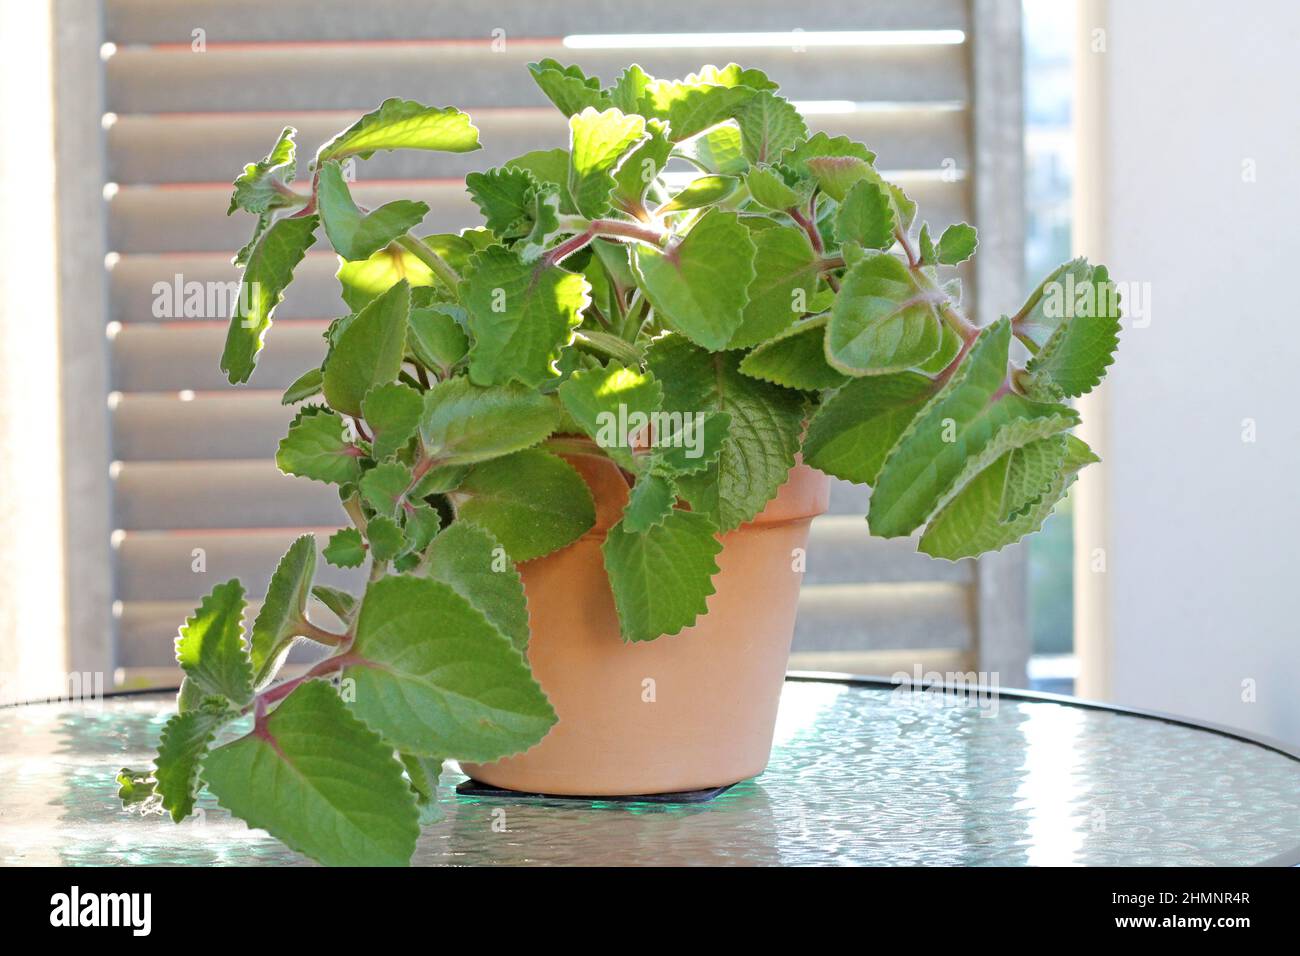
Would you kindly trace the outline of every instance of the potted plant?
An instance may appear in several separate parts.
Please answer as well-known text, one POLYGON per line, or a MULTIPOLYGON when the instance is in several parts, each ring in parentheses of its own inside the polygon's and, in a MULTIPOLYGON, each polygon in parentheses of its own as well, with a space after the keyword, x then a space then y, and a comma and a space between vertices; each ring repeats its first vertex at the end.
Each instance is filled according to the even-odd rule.
POLYGON ((799 114, 763 73, 730 65, 666 82, 631 66, 611 87, 547 59, 530 67, 534 80, 568 118, 570 148, 535 151, 465 180, 486 225, 454 235, 415 236, 428 206, 403 199, 365 210, 352 199, 346 169, 382 149, 476 150, 479 136, 464 112, 391 98, 317 150, 308 191, 294 190, 294 130, 236 179, 231 205, 258 217, 221 364, 233 384, 248 380, 282 294, 307 250, 323 239, 337 252, 345 315, 328 326, 322 363, 293 382, 282 400, 301 406, 275 456, 283 472, 336 486, 350 526, 332 536, 322 556, 339 567, 369 565, 362 595, 313 584, 317 543, 303 535, 286 552, 247 631, 240 582, 217 585, 180 629, 176 654, 186 676, 152 769, 118 776, 126 802, 149 801, 184 820, 203 784, 235 815, 323 863, 405 863, 423 822, 436 815, 435 786, 444 758, 493 785, 552 793, 632 794, 728 784, 764 769, 789 645, 809 521, 826 506, 828 475, 872 486, 869 532, 887 537, 919 534, 920 550, 950 560, 996 550, 1038 528, 1092 453, 1069 432, 1078 417, 1063 401, 1098 384, 1117 344, 1118 302, 1105 270, 1077 259, 1054 272, 1015 315, 977 327, 960 312, 960 281, 943 273, 975 253, 976 231, 962 222, 934 237, 904 192, 878 175, 871 150, 846 138, 809 133, 799 114), (324 646, 327 655, 295 679, 275 680, 290 646, 303 639, 324 646), (695 168, 689 181, 664 170, 673 159, 695 168))

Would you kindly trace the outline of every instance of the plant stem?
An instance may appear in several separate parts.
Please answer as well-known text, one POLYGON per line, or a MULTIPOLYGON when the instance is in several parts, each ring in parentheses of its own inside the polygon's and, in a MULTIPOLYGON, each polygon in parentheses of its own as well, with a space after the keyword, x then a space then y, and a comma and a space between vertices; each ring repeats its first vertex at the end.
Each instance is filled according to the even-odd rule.
POLYGON ((312 679, 336 672, 357 659, 348 654, 342 654, 327 658, 319 662, 299 677, 279 683, 258 695, 250 706, 258 713, 259 724, 264 718, 268 707, 286 697, 302 684, 312 679))
POLYGON ((445 260, 424 243, 409 233, 400 237, 396 241, 400 247, 414 255, 430 268, 449 289, 455 291, 460 281, 460 276, 445 260))
POLYGON ((597 237, 628 239, 639 241, 661 248, 667 241, 670 234, 651 226, 610 219, 598 219, 585 222, 578 217, 571 217, 562 221, 562 228, 575 229, 575 234, 547 252, 542 261, 546 266, 555 265, 568 256, 582 249, 597 237))
POLYGON ((800 213, 798 209, 792 207, 787 212, 791 219, 805 231, 814 250, 820 256, 824 251, 824 246, 820 234, 812 221, 800 213))
POLYGON ((575 335, 575 343, 580 347, 599 355, 617 360, 626 365, 640 366, 641 354, 635 347, 623 339, 610 333, 593 330, 579 330, 575 335))
POLYGON ((298 635, 328 646, 339 646, 348 639, 348 634, 340 634, 323 629, 315 625, 304 617, 297 624, 298 635))

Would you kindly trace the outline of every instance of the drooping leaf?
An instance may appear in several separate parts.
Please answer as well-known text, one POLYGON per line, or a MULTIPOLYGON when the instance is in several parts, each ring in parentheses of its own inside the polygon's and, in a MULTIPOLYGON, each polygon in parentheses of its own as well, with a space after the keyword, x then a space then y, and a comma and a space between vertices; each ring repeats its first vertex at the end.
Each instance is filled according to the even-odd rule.
POLYGON ((427 453, 446 465, 468 464, 512 453, 536 444, 548 437, 559 423, 560 413, 555 400, 517 384, 488 387, 477 386, 464 377, 457 377, 437 384, 426 393, 420 428, 427 453))
POLYGON ((732 335, 727 348, 746 348, 756 345, 782 333, 807 311, 817 286, 819 272, 818 257, 804 232, 798 228, 780 226, 751 233, 756 250, 754 258, 755 277, 747 289, 748 300, 745 305, 741 324, 732 335))
POLYGON ((627 114, 613 108, 600 112, 593 108, 588 108, 569 120, 571 134, 570 165, 568 180, 569 191, 580 214, 592 219, 604 215, 610 209, 610 195, 616 185, 614 173, 629 151, 645 137, 645 117, 627 114))
POLYGON ((484 527, 494 535, 514 561, 523 562, 552 552, 568 545, 586 533, 595 524, 595 506, 589 489, 577 471, 557 456, 536 448, 481 463, 473 467, 452 495, 459 517, 484 527))
POLYGON ((234 712, 224 708, 206 706, 200 709, 174 715, 167 722, 162 732, 154 770, 155 790, 161 797, 161 804, 170 814, 174 822, 178 823, 188 817, 193 810, 198 789, 200 766, 218 729, 234 717, 234 712))
POLYGON ((933 356, 941 341, 940 321, 931 298, 915 286, 907 266, 891 255, 875 254, 860 260, 847 270, 831 312, 826 341, 827 359, 833 367, 849 375, 882 374, 917 366, 933 356))
POLYGON ((795 325, 751 351, 742 361, 739 367, 743 374, 789 388, 812 391, 838 387, 849 381, 849 377, 831 367, 825 356, 825 327, 829 317, 824 314, 795 325))
POLYGON ((315 585, 311 590, 311 595, 323 604, 344 624, 350 624, 353 618, 356 607, 356 600, 353 595, 340 589, 324 585, 315 585))
POLYGON ((572 374, 559 387, 558 394, 565 409, 582 430, 623 467, 633 471, 633 446, 639 434, 643 438, 651 415, 658 409, 662 396, 662 388, 652 375, 627 368, 612 360, 606 366, 580 370, 572 374))
POLYGON ((306 406, 296 416, 285 437, 279 444, 276 455, 276 464, 284 473, 323 482, 340 484, 355 481, 360 473, 359 458, 362 452, 347 436, 345 424, 339 415, 321 406, 306 406))
POLYGON ((342 528, 333 534, 322 553, 328 562, 338 567, 346 568, 357 567, 363 563, 367 552, 361 533, 355 528, 342 528))
POLYGON ((905 372, 854 379, 825 401, 809 422, 802 453, 806 462, 832 476, 857 483, 874 484, 883 463, 903 432, 934 393, 935 387, 930 378, 916 372, 905 372))
POLYGON ((338 163, 328 162, 321 165, 317 190, 318 209, 331 244, 340 256, 349 261, 366 260, 378 251, 419 224, 428 213, 430 207, 424 202, 401 200, 390 202, 369 213, 363 213, 353 200, 338 163))
POLYGON ((231 318, 220 366, 232 384, 246 382, 251 375, 271 324, 273 312, 279 303, 296 267, 314 241, 318 217, 310 216, 280 218, 266 229, 248 256, 238 295, 231 318))
POLYGON ((206 695, 224 697, 240 707, 251 699, 253 690, 253 670, 242 640, 242 618, 246 604, 243 587, 236 578, 214 587, 180 629, 175 644, 176 658, 189 680, 206 695))
POLYGON ((707 611, 706 598, 715 591, 711 577, 719 571, 715 559, 722 546, 715 536, 718 528, 703 514, 674 510, 658 523, 640 532, 627 530, 623 521, 610 530, 602 549, 624 639, 632 642, 653 640, 663 635, 677 634, 707 611))
POLYGON ((365 395, 362 401, 362 413, 372 432, 371 457, 378 461, 392 457, 405 446, 418 429, 423 406, 423 396, 415 389, 398 381, 373 386, 365 395))
POLYGON ((474 341, 469 353, 470 378, 478 385, 501 385, 516 379, 534 388, 559 374, 555 366, 562 348, 572 341, 574 329, 582 322, 581 312, 590 304, 590 285, 583 275, 565 270, 557 265, 527 264, 511 251, 496 245, 476 254, 462 282, 462 296, 474 341))
POLYGON ((220 804, 252 827, 266 830, 289 847, 324 864, 342 866, 405 865, 412 854, 419 831, 415 801, 391 746, 352 715, 329 684, 314 679, 297 688, 271 713, 260 730, 211 751, 203 765, 202 776, 220 804))
POLYGON ((314 163, 318 167, 329 160, 341 160, 349 156, 368 159, 378 150, 415 149, 449 152, 468 152, 479 148, 478 131, 471 122, 469 116, 454 108, 429 107, 414 101, 390 98, 320 148, 314 163))
POLYGON ((407 753, 486 762, 525 750, 539 741, 556 721, 555 714, 518 649, 451 586, 426 578, 399 575, 372 582, 363 600, 350 657, 356 661, 342 671, 344 678, 355 681, 353 712, 391 743, 407 753))
POLYGON ((255 688, 264 686, 280 667, 295 638, 301 631, 316 564, 316 543, 313 535, 305 534, 296 539, 279 561, 268 586, 266 596, 252 627, 249 641, 255 688))
POLYGON ((639 243, 632 258, 639 285, 657 312, 677 330, 704 348, 715 351, 725 348, 741 324, 748 299, 748 288, 754 279, 755 244, 735 214, 715 208, 707 211, 685 237, 661 251, 639 243))
POLYGON ((873 489, 869 514, 871 532, 886 537, 911 534, 977 473, 1006 451, 1060 432, 1077 423, 1077 414, 1063 406, 1033 404, 1014 394, 997 395, 1005 379, 1010 338, 1010 323, 1005 318, 983 329, 957 371, 911 422, 887 457, 873 489))
POLYGON ((529 622, 527 604, 519 573, 496 538, 484 528, 465 520, 455 522, 433 540, 428 556, 427 569, 430 577, 447 585, 479 611, 522 652, 526 649, 529 637, 529 622))
POLYGON ((322 388, 323 380, 323 374, 321 369, 318 367, 310 369, 293 382, 282 394, 281 404, 286 405, 294 404, 319 394, 322 388))
POLYGON ((731 352, 711 355, 678 336, 667 335, 654 342, 647 363, 664 388, 664 411, 691 413, 726 412, 731 418, 718 461, 706 471, 679 479, 679 489, 695 511, 711 516, 720 531, 728 531, 756 516, 786 480, 798 449, 804 411, 801 394, 744 375, 739 371, 740 353, 731 352))

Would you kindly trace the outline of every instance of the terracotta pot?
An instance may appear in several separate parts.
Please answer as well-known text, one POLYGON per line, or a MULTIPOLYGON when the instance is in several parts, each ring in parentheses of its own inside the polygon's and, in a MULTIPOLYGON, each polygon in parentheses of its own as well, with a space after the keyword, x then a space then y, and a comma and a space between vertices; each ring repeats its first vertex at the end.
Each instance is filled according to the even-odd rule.
POLYGON ((559 721, 542 742, 525 753, 485 765, 463 764, 463 770, 482 783, 520 791, 576 795, 631 795, 701 789, 731 784, 763 772, 769 759, 779 698, 787 665, 802 574, 794 569, 793 549, 806 547, 810 521, 828 507, 829 480, 822 473, 798 463, 780 492, 754 521, 724 535, 707 616, 677 635, 635 644, 623 643, 600 548, 624 506, 628 487, 614 466, 594 458, 572 458, 597 498, 597 524, 588 534, 564 550, 521 566, 532 628, 528 654, 534 674, 554 705, 559 721))

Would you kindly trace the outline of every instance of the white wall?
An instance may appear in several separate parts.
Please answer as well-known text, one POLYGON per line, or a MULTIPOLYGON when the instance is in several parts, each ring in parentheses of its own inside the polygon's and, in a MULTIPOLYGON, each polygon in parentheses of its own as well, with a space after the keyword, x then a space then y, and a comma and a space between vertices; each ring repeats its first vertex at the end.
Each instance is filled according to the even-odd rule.
POLYGON ((1107 260, 1116 279, 1149 284, 1151 322, 1148 328, 1125 327, 1118 362, 1103 390, 1102 411, 1106 462, 1083 490, 1085 509, 1104 494, 1107 511, 1101 521, 1081 521, 1083 562, 1094 545, 1106 546, 1107 570, 1101 576, 1081 566, 1080 643, 1108 658, 1091 687, 1120 703, 1154 708, 1250 729, 1300 745, 1300 286, 1300 4, 1290 0, 1113 0, 1108 4, 1085 4, 1081 17, 1082 133, 1082 191, 1081 250, 1107 260), (1105 53, 1090 52, 1096 25, 1105 27, 1105 53), (1245 419, 1255 421, 1256 441, 1242 441, 1245 419), (1243 701, 1244 681, 1254 681, 1255 702, 1243 701))

